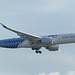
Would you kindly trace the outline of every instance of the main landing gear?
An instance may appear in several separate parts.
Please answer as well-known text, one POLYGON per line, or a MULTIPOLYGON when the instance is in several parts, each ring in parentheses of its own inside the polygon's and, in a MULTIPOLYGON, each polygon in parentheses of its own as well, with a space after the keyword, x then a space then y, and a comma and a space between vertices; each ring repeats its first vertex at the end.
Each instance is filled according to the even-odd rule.
POLYGON ((41 53, 43 52, 39 51, 35 50, 37 51, 34 52, 42 54, 41 53))
POLYGON ((40 49, 37 48, 32 48, 32 50, 37 50, 35 51, 38 55, 38 53, 41 54, 42 52, 38 50, 40 49))

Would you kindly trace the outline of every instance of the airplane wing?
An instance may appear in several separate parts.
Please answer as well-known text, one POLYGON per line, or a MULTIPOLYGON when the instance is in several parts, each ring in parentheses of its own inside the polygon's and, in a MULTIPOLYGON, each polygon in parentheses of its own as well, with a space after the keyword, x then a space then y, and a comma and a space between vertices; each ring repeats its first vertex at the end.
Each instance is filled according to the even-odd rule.
POLYGON ((31 44, 36 43, 34 42, 38 42, 36 41, 42 38, 41 37, 33 35, 26 33, 21 32, 10 28, 6 26, 1 23, 0 23, 3 27, 13 32, 18 33, 16 34, 23 38, 27 39, 30 43, 31 44))

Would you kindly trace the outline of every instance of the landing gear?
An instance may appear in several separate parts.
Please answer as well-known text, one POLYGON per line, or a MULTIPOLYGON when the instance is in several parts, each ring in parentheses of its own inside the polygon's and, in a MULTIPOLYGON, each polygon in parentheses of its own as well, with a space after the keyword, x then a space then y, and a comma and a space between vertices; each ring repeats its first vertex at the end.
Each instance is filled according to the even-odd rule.
POLYGON ((40 54, 43 52, 39 51, 40 54))
POLYGON ((43 52, 39 51, 35 50, 37 51, 34 52, 42 54, 41 53, 43 52))
POLYGON ((38 53, 37 49, 35 52, 38 53))
POLYGON ((41 54, 43 52, 39 51, 39 48, 32 48, 32 50, 37 50, 34 52, 39 53, 41 54))
POLYGON ((32 48, 32 50, 39 50, 39 48, 32 48))
POLYGON ((32 48, 32 50, 35 50, 35 48, 32 48))

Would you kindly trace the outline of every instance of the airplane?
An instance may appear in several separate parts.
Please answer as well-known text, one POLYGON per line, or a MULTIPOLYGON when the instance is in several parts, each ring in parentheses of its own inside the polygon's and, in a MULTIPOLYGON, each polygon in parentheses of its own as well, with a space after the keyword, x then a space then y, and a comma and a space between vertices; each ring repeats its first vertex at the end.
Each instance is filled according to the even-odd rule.
POLYGON ((52 35, 38 36, 26 33, 22 32, 12 29, 1 23, 0 22, 0 26, 1 24, 4 28, 9 30, 15 33, 21 37, 17 38, 13 38, 9 39, 0 40, 0 47, 7 48, 32 48, 30 49, 35 50, 36 53, 40 53, 41 55, 42 51, 39 50, 43 47, 49 50, 50 51, 58 51, 59 47, 59 44, 66 44, 71 43, 75 43, 75 33, 64 34, 52 35))

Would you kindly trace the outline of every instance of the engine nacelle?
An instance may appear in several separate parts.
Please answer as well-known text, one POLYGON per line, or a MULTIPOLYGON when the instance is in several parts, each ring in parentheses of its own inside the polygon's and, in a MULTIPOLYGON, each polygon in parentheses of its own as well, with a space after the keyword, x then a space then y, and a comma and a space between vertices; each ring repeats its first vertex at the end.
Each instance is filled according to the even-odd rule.
POLYGON ((50 51, 58 51, 59 47, 59 45, 51 45, 45 48, 48 49, 50 51))
POLYGON ((40 42, 43 44, 52 44, 52 37, 48 37, 44 38, 41 38, 40 42))

